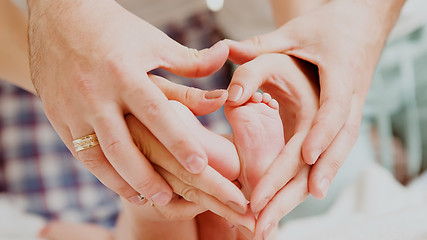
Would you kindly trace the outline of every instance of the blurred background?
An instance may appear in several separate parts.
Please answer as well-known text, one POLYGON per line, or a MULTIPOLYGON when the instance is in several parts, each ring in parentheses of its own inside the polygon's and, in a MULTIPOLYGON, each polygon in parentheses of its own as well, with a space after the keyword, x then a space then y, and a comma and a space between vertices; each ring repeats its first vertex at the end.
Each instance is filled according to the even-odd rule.
MULTIPOLYGON (((359 139, 324 200, 317 200, 311 197, 283 219, 283 224, 316 215, 320 216, 326 214, 338 200, 340 195, 353 184, 362 178, 364 173, 375 164, 386 170, 387 174, 374 171, 372 174, 380 177, 388 174, 402 186, 409 186, 414 180, 419 178, 427 167, 427 13, 427 0, 408 0, 394 29, 385 47, 380 61, 365 105, 359 139)), ((30 145, 34 138, 28 131, 33 132, 42 139, 49 138, 52 144, 61 144, 60 140, 48 125, 39 102, 35 104, 37 122, 27 113, 35 110, 32 103, 39 100, 33 96, 7 83, 9 75, 0 72, 0 116, 0 186, 1 196, 11 195, 20 199, 23 210, 47 219, 57 219, 71 221, 88 221, 110 226, 118 209, 117 204, 108 204, 108 198, 115 202, 115 196, 106 190, 100 190, 95 194, 88 189, 79 193, 75 201, 68 204, 57 203, 65 199, 63 194, 49 188, 55 179, 45 178, 42 190, 50 194, 35 195, 34 181, 23 181, 26 169, 23 173, 16 164, 17 159, 25 158, 25 165, 37 158, 40 163, 32 169, 43 166, 44 172, 71 172, 62 168, 72 168, 74 175, 70 174, 69 178, 81 185, 88 184, 93 187, 102 186, 74 160, 73 166, 69 166, 70 154, 66 155, 66 148, 62 145, 59 156, 64 164, 54 163, 53 155, 46 153, 47 145, 30 145), (10 122, 20 112, 19 118, 27 118, 26 124, 43 124, 41 128, 22 129, 17 135, 17 126, 10 122), (29 152, 29 156, 21 157, 11 154, 12 148, 16 151, 29 152), (35 198, 41 204, 31 205, 35 198), (88 204, 78 205, 74 202, 88 202, 88 204), (10 100, 11 93, 18 97, 10 100), (16 145, 25 139, 26 144, 16 145), (103 200, 93 200, 103 195, 103 200), (27 98, 28 104, 20 104, 27 98), (32 146, 33 151, 28 151, 28 146, 32 146), (14 181, 5 181, 9 177, 14 181), (16 140, 18 135, 22 140, 16 140), (38 155, 32 156, 35 151, 38 155)), ((189 47, 200 49, 207 47, 224 38, 240 40, 271 31, 275 28, 271 11, 267 0, 182 0, 178 1, 160 0, 120 0, 119 3, 129 10, 162 30, 177 41, 189 47)), ((200 79, 182 78, 163 71, 155 72, 175 82, 206 89, 226 88, 236 66, 228 62, 223 69, 214 75, 200 79)), ((200 117, 200 121, 206 126, 219 133, 228 133, 232 131, 220 110, 214 114, 200 117)), ((0 49, 0 64, 9 64, 4 70, 16 65, 4 49, 0 49)), ((1 32, 0 39, 6 40, 5 48, 13 47, 18 41, 7 42, 7 36, 1 32)), ((25 13, 26 9, 26 0, 13 0, 25 13)), ((4 214, 0 214, 0 223, 11 226, 4 214)), ((70 181, 65 181, 55 187, 71 186, 70 181)), ((302 229, 295 223, 292 233, 302 229)), ((376 178, 368 178, 373 181, 383 182, 376 178)), ((368 188, 369 183, 358 185, 368 188)), ((9 227, 0 228, 0 233, 9 227)), ((65 175, 55 174, 58 178, 65 175)), ((381 184, 376 190, 381 189, 381 184)))

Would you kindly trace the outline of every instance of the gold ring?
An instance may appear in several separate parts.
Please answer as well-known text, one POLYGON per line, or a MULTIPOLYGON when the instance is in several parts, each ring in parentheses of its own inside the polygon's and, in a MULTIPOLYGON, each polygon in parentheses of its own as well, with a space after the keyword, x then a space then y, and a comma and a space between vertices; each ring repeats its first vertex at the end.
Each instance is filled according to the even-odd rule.
POLYGON ((146 198, 140 194, 138 196, 139 201, 141 201, 141 202, 145 200, 146 198))
POLYGON ((78 152, 87 149, 94 146, 99 145, 99 142, 97 138, 96 134, 91 134, 86 136, 73 140, 74 147, 77 153, 78 152))

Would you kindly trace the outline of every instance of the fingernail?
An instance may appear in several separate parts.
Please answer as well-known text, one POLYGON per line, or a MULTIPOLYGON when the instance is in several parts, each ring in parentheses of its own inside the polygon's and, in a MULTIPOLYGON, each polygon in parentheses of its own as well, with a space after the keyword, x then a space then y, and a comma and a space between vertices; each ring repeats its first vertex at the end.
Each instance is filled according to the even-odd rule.
POLYGON ((212 99, 216 99, 222 97, 226 92, 226 90, 213 90, 215 91, 210 91, 206 92, 204 96, 205 98, 210 100, 212 99))
POLYGON ((156 194, 151 197, 151 201, 155 204, 160 206, 164 206, 170 201, 171 197, 168 193, 164 192, 161 192, 156 194))
POLYGON ((241 233, 246 237, 250 239, 254 238, 253 237, 253 235, 252 231, 249 230, 249 229, 242 225, 239 225, 238 228, 241 233))
POLYGON ((328 189, 330 185, 330 181, 326 178, 325 178, 323 179, 322 179, 319 186, 320 188, 320 190, 323 196, 323 198, 325 197, 328 191, 328 189))
POLYGON ((311 164, 315 164, 319 157, 321 153, 320 151, 316 152, 313 152, 311 156, 311 164))
POLYGON ((239 85, 235 84, 230 87, 228 91, 229 92, 228 99, 226 100, 230 101, 234 101, 232 102, 239 100, 242 95, 243 91, 243 88, 239 85))
POLYGON ((262 200, 262 201, 252 208, 253 213, 258 214, 267 204, 270 200, 270 199, 271 198, 267 197, 262 200))
POLYGON ((148 201, 145 199, 141 200, 139 196, 134 196, 127 199, 130 203, 132 203, 136 205, 143 205, 148 201))
POLYGON ((242 215, 246 213, 246 207, 244 207, 234 202, 230 201, 226 203, 228 204, 227 205, 236 212, 242 215))
POLYGON ((191 156, 191 157, 187 159, 187 163, 188 169, 189 169, 191 173, 196 174, 200 173, 204 168, 205 166, 205 162, 201 157, 195 156, 191 156))
POLYGON ((273 227, 273 225, 272 224, 268 224, 264 229, 263 234, 263 240, 267 240, 269 237, 272 231, 273 227))
POLYGON ((234 228, 235 227, 232 223, 228 222, 227 223, 229 228, 234 228))

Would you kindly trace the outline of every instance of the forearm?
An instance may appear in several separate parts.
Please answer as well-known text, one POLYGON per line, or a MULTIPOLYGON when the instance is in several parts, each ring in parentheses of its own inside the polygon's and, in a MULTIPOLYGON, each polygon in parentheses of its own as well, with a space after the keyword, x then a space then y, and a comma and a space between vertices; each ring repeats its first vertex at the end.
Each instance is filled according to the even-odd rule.
POLYGON ((352 3, 352 4, 357 3, 361 4, 368 10, 370 14, 377 17, 377 24, 382 26, 383 33, 387 39, 390 32, 394 26, 406 1, 407 0, 390 0, 386 1, 378 0, 365 0, 361 1, 351 0, 340 0, 343 1, 348 1, 352 3))
MULTIPOLYGON (((357 17, 364 18, 365 14, 375 15, 376 23, 371 23, 381 26, 381 33, 386 38, 393 27, 406 0, 392 0, 388 1, 376 0, 334 0, 336 1, 347 2, 347 7, 355 12, 357 17)), ((329 0, 270 0, 273 7, 272 7, 275 20, 277 26, 281 26, 290 20, 331 1, 329 0)), ((336 10, 341 11, 341 8, 336 10)))
POLYGON ((272 7, 275 22, 278 27, 282 25, 290 20, 307 12, 318 7, 319 6, 330 1, 331 0, 270 0, 272 7))
POLYGON ((0 3, 0 78, 34 93, 35 91, 30 79, 30 75, 28 57, 27 26, 27 20, 23 12, 8 0, 2 0, 0 3))

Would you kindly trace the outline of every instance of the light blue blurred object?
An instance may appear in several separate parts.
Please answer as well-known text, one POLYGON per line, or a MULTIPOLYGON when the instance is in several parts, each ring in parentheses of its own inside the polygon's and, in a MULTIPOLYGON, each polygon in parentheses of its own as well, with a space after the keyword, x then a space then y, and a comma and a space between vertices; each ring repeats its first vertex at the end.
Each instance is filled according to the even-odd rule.
MULTIPOLYGON (((379 154, 381 163, 394 173, 393 137, 394 131, 401 132, 407 150, 408 168, 408 176, 414 176, 418 174, 422 165, 422 156, 427 161, 427 27, 426 0, 408 0, 396 26, 391 34, 377 68, 363 112, 364 117, 361 125, 359 138, 347 159, 334 180, 325 199, 317 200, 310 196, 306 201, 297 207, 282 220, 282 224, 299 218, 321 214, 327 211, 341 191, 354 181, 365 168, 375 160, 375 149, 370 134, 370 130, 373 124, 378 127, 380 142, 379 154)), ((427 168, 426 163, 423 168, 427 168)))
MULTIPOLYGON (((418 175, 422 167, 423 149, 423 137, 422 130, 427 128, 427 124, 421 124, 423 118, 427 120, 426 107, 422 108, 422 105, 427 106, 426 92, 427 88, 427 81, 425 73, 427 68, 427 24, 422 24, 414 28, 410 23, 402 26, 400 33, 396 33, 392 36, 385 48, 374 77, 364 110, 364 116, 372 121, 370 122, 376 125, 379 133, 379 155, 381 163, 392 172, 394 172, 393 139, 393 130, 401 133, 404 145, 406 149, 406 157, 408 165, 408 176, 411 177, 418 175), (424 75, 420 75, 419 72, 424 72, 424 75)), ((424 144, 426 143, 427 139, 424 139, 424 144)))

